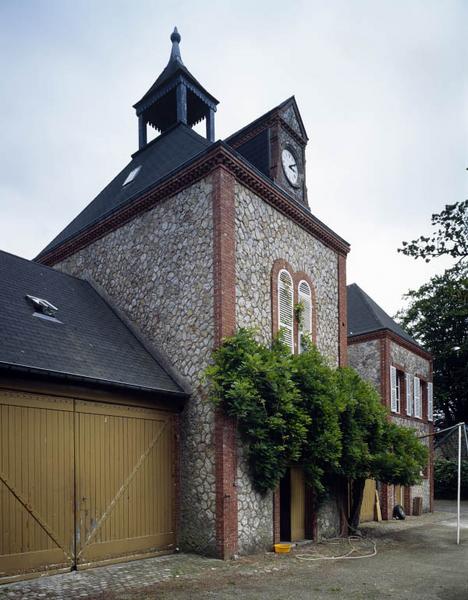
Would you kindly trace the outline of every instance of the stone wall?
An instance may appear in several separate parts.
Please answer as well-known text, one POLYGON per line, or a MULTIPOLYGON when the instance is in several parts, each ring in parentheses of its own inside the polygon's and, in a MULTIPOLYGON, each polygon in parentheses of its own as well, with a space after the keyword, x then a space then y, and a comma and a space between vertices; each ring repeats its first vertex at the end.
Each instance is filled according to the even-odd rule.
POLYGON ((390 361, 403 368, 405 372, 422 377, 425 379, 430 379, 430 362, 426 359, 414 353, 393 341, 390 341, 390 361))
POLYGON ((236 319, 238 327, 257 327, 262 340, 266 342, 271 341, 272 327, 271 296, 271 270, 276 259, 283 259, 290 263, 295 271, 303 271, 311 277, 316 291, 317 331, 317 346, 321 353, 325 355, 333 366, 338 366, 339 331, 338 303, 338 259, 336 253, 240 184, 236 183, 235 191, 236 201, 236 293, 238 298, 236 319))
POLYGON ((381 347, 380 340, 369 341, 348 345, 348 360, 349 366, 353 367, 363 378, 372 383, 380 394, 381 370, 381 363, 380 359, 381 351, 381 347))
MULTIPOLYGON (((256 327, 263 342, 270 342, 272 334, 271 275, 273 264, 276 259, 283 259, 289 262, 296 271, 303 271, 310 276, 315 286, 317 301, 317 347, 334 366, 338 366, 338 280, 337 257, 335 253, 237 182, 235 187, 236 209, 236 322, 238 327, 256 327)), ((273 508, 271 496, 262 497, 253 490, 245 461, 241 455, 238 464, 239 532, 239 546, 241 550, 265 548, 271 547, 273 536, 273 508)))
POLYGON ((213 410, 206 398, 206 386, 201 380, 202 374, 209 361, 214 342, 213 305, 213 248, 212 185, 210 178, 206 178, 154 207, 154 208, 67 259, 55 267, 72 274, 92 279, 102 286, 115 303, 140 329, 148 339, 162 348, 179 372, 189 380, 195 392, 186 407, 182 417, 181 464, 181 534, 180 543, 183 548, 210 554, 215 553, 215 479, 213 410))
POLYGON ((341 524, 340 512, 335 498, 330 497, 323 501, 318 510, 317 515, 317 524, 318 540, 336 537, 339 536, 341 524))

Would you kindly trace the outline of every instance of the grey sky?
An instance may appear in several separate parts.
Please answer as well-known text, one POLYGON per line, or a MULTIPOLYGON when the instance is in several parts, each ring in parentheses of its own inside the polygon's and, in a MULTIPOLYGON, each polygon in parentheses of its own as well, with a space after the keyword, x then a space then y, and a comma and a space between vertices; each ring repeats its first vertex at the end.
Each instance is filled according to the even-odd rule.
POLYGON ((0 1, 0 248, 31 259, 93 198, 128 161, 137 144, 137 123, 132 104, 141 97, 167 63, 170 50, 169 34, 176 24, 182 35, 182 59, 194 75, 220 101, 216 121, 216 137, 225 137, 295 93, 310 139, 307 152, 307 174, 310 209, 353 246, 348 262, 348 282, 356 282, 392 315, 401 305, 401 295, 444 267, 443 263, 428 265, 396 254, 399 244, 429 231, 430 214, 467 197, 468 119, 467 38, 468 2, 451 0, 423 1, 272 1, 198 2, 47 0, 0 1))

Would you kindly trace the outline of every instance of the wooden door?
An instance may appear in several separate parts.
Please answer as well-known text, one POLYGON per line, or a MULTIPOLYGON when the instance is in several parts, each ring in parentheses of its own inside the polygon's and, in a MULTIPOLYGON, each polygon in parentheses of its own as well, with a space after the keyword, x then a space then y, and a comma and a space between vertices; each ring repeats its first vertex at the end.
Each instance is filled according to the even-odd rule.
POLYGON ((394 485, 394 505, 400 505, 404 508, 404 490, 405 490, 404 486, 398 485, 394 485))
POLYGON ((175 484, 173 468, 174 460, 172 415, 148 409, 80 401, 76 401, 76 506, 77 562, 78 566, 122 556, 148 552, 170 548, 175 545, 175 484))
POLYGON ((360 514, 360 522, 366 522, 375 520, 375 500, 376 484, 375 480, 371 479, 367 479, 365 483, 364 491, 360 514))
POLYGON ((305 487, 303 470, 299 467, 291 467, 290 471, 291 483, 291 541, 303 540, 305 537, 305 487))
POLYGON ((74 490, 73 449, 73 401, 63 398, 0 390, 0 577, 17 575, 46 568, 53 569, 70 568, 74 561, 75 544, 74 533, 74 509, 73 494, 74 490))

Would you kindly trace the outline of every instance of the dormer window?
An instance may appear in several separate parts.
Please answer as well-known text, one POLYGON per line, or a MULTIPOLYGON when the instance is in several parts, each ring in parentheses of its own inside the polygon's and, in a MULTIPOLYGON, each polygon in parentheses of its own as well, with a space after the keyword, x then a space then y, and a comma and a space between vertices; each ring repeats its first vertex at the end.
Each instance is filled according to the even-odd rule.
POLYGON ((122 185, 122 187, 123 187, 133 182, 136 177, 141 169, 141 165, 132 170, 127 176, 125 180, 122 185))

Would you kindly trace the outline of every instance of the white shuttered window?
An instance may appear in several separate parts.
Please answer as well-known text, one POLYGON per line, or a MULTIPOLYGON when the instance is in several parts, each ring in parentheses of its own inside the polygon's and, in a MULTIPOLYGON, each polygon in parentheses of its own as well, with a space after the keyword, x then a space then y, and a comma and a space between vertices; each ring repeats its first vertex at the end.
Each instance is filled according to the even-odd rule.
POLYGON ((399 400, 397 376, 397 371, 394 366, 390 366, 390 376, 391 398, 391 412, 399 412, 399 400))
POLYGON ((414 411, 414 416, 418 418, 422 418, 422 413, 421 390, 421 386, 420 379, 415 376, 413 381, 413 385, 414 411))
POLYGON ((409 373, 405 373, 406 389, 406 411, 408 416, 413 416, 413 392, 412 385, 413 381, 412 377, 409 373))
POLYGON ((310 336, 312 329, 312 303, 311 290, 309 284, 303 280, 299 282, 298 293, 298 297, 299 303, 303 305, 302 320, 299 327, 298 336, 298 344, 299 352, 303 352, 304 348, 303 339, 306 335, 310 336))
POLYGON ((294 318, 293 312, 294 310, 293 283, 291 275, 285 270, 281 270, 278 275, 278 321, 279 329, 282 330, 282 340, 294 353, 294 334, 293 336, 294 318))
POLYGON ((429 382, 427 385, 428 406, 428 419, 429 421, 433 421, 433 384, 429 382))

